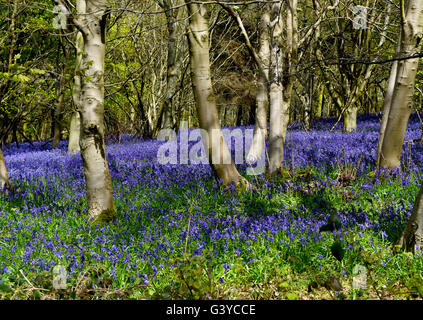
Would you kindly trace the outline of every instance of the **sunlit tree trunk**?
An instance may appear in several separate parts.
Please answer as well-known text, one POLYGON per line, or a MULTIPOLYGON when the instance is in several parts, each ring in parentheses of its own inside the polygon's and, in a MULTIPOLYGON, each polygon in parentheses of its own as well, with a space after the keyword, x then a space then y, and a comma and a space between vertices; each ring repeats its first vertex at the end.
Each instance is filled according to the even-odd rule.
POLYGON ((54 109, 53 118, 52 130, 53 144, 53 148, 56 148, 59 144, 62 137, 62 125, 64 106, 65 101, 66 79, 66 74, 68 73, 69 53, 66 43, 64 43, 61 35, 58 44, 58 51, 63 53, 61 61, 60 60, 60 54, 58 54, 58 59, 56 64, 58 73, 60 69, 60 74, 57 80, 56 93, 56 104, 54 109))
POLYGON ((61 133, 62 129, 61 124, 62 115, 61 114, 63 110, 64 102, 64 92, 60 93, 57 99, 57 102, 54 117, 54 123, 53 144, 53 148, 55 148, 59 145, 61 137, 61 133))
POLYGON ((270 57, 269 80, 269 106, 270 110, 269 137, 269 173, 272 173, 281 167, 284 155, 284 139, 282 123, 285 111, 283 101, 282 72, 282 54, 280 44, 282 41, 282 32, 283 26, 282 22, 281 7, 280 2, 272 5, 270 20, 270 57))
POLYGON ((208 137, 203 136, 203 140, 210 164, 217 177, 222 180, 225 185, 232 183, 238 184, 244 180, 237 171, 226 143, 222 134, 217 112, 216 103, 211 81, 209 49, 209 37, 207 15, 207 11, 205 5, 199 4, 195 4, 188 0, 185 0, 188 8, 189 16, 188 36, 190 53, 191 73, 193 89, 199 120, 200 128, 207 132, 208 137))
POLYGON ((321 85, 318 90, 317 103, 316 112, 315 116, 317 117, 315 118, 322 118, 323 102, 324 87, 325 86, 321 85))
MULTIPOLYGON (((73 100, 76 110, 72 113, 71 118, 69 129, 69 133, 68 152, 72 153, 75 152, 80 151, 80 147, 79 143, 81 126, 80 128, 80 116, 79 111, 81 103, 80 99, 81 97, 81 77, 82 59, 84 52, 84 43, 83 34, 79 31, 76 37, 76 53, 75 70, 74 81, 72 90, 72 94, 73 100)), ((77 0, 76 5, 77 14, 82 15, 86 14, 86 0, 77 0)))
MULTIPOLYGON (((1 191, 2 193, 6 186, 10 185, 10 183, 7 170, 6 167, 3 154, 1 148, 0 150, 0 193, 1 191)), ((7 195, 7 191, 6 189, 6 193, 7 195)))
POLYGON ((270 110, 269 143, 269 174, 282 167, 282 163, 284 159, 284 145, 287 128, 289 120, 289 109, 291 102, 293 83, 293 75, 295 71, 298 44, 297 33, 297 0, 291 0, 287 2, 288 8, 286 22, 286 39, 282 39, 283 28, 281 3, 276 3, 272 5, 270 23, 270 31, 271 47, 269 77, 269 106, 270 110))
MULTIPOLYGON (((56 90, 57 99, 55 108, 54 112, 53 125, 54 130, 53 131, 53 148, 55 148, 59 145, 61 137, 62 125, 62 113, 64 109, 65 82, 65 80, 64 76, 65 70, 58 81, 58 84, 56 90)), ((67 58, 66 60, 65 64, 66 62, 67 64, 67 58)))
MULTIPOLYGON (((378 143, 377 154, 377 169, 380 165, 381 155, 382 146, 389 114, 390 110, 393 93, 395 85, 398 65, 398 61, 394 61, 391 68, 391 72, 389 77, 387 90, 386 90, 384 99, 383 112, 380 128, 378 143)), ((399 48, 399 44, 398 46, 397 48, 399 48)))
MULTIPOLYGON (((419 58, 402 60, 398 61, 397 71, 395 84, 392 95, 390 107, 380 154, 380 166, 386 168, 395 168, 400 166, 400 162, 401 152, 408 120, 411 113, 413 92, 419 58)), ((420 53, 420 45, 423 29, 423 2, 416 0, 409 0, 406 8, 402 7, 402 27, 399 54, 400 57, 409 57, 420 53)))
MULTIPOLYGON (((48 137, 48 122, 46 121, 44 122, 43 122, 40 133, 40 136, 41 140, 46 140, 48 137)), ((14 140, 17 144, 18 141, 16 133, 16 127, 14 127, 14 140)))
POLYGON ((289 119, 289 109, 291 104, 294 80, 294 74, 296 73, 296 69, 298 50, 298 34, 297 11, 297 0, 289 0, 287 3, 286 34, 286 44, 282 46, 283 56, 283 82, 282 80, 283 88, 283 95, 282 118, 282 125, 283 141, 285 142, 286 135, 289 119))
POLYGON ((265 146, 265 141, 267 133, 267 120, 268 96, 268 86, 267 81, 269 70, 270 47, 269 38, 269 32, 270 14, 268 10, 265 10, 261 16, 260 31, 260 47, 258 55, 260 59, 261 66, 260 68, 264 71, 266 75, 261 72, 259 74, 256 97, 256 105, 255 124, 252 143, 247 158, 247 162, 253 163, 259 159, 265 146))
POLYGON ((178 33, 176 20, 177 16, 177 11, 173 8, 175 1, 169 0, 163 0, 163 8, 165 11, 168 33, 167 50, 167 77, 166 94, 160 119, 161 125, 160 129, 166 129, 168 130, 173 128, 173 122, 172 101, 176 91, 178 72, 176 61, 177 55, 177 43, 178 33))
POLYGON ((71 118, 69 128, 69 137, 68 148, 68 152, 72 153, 75 152, 80 151, 79 143, 80 131, 80 116, 78 112, 73 112, 71 116, 71 118))
POLYGON ((351 132, 356 131, 357 127, 357 113, 358 109, 357 106, 351 106, 344 112, 343 116, 344 130, 346 132, 351 132))
POLYGON ((304 100, 306 101, 302 102, 304 107, 304 128, 309 131, 311 124, 312 117, 313 103, 313 90, 314 82, 311 74, 308 80, 308 91, 309 89, 308 97, 305 99, 301 99, 302 101, 304 100))
POLYGON ((104 223, 116 219, 117 215, 114 205, 112 181, 107 162, 104 138, 104 68, 106 33, 106 24, 108 12, 108 0, 86 0, 86 13, 78 15, 74 22, 83 36, 84 50, 82 55, 81 88, 78 104, 81 119, 80 142, 81 156, 83 161, 89 217, 93 219, 93 223, 104 223))

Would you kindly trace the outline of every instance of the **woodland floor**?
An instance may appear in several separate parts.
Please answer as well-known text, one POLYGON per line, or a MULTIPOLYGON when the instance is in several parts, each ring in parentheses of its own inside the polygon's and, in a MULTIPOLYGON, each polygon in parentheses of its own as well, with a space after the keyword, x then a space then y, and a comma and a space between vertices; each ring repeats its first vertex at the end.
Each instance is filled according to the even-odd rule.
POLYGON ((119 143, 110 139, 107 148, 109 165, 114 185, 115 204, 118 211, 119 220, 106 226, 91 226, 85 214, 86 203, 82 164, 79 154, 67 155, 67 141, 62 141, 57 150, 44 143, 12 145, 4 149, 5 159, 15 192, 7 197, 0 197, 0 298, 7 299, 332 299, 421 299, 423 295, 423 257, 421 251, 414 254, 401 252, 394 244, 406 223, 422 180, 422 147, 412 140, 420 137, 422 127, 415 116, 410 119, 404 147, 402 171, 393 174, 375 173, 375 157, 379 125, 377 116, 359 116, 357 133, 343 134, 338 130, 328 133, 336 119, 325 119, 314 123, 311 130, 305 131, 300 124, 293 123, 287 133, 285 169, 277 177, 249 176, 245 174, 246 164, 237 166, 239 170, 255 187, 252 191, 237 193, 223 190, 215 180, 208 165, 182 164, 162 165, 157 162, 157 151, 162 142, 153 140, 141 141, 125 135, 119 143), (57 290, 52 288, 52 268, 61 264, 67 269, 67 289, 57 290), (333 231, 319 232, 320 227, 326 224, 330 215, 337 213, 342 228, 333 231), (364 270, 366 277, 365 288, 353 289, 357 268, 364 270))

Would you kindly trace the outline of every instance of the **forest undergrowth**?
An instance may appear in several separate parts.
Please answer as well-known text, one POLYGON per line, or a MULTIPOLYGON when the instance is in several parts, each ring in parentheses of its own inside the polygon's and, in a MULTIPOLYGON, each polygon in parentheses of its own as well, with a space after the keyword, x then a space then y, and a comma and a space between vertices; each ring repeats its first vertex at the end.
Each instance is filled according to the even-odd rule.
POLYGON ((162 165, 157 162, 157 151, 162 142, 154 140, 141 141, 126 135, 119 144, 111 141, 107 146, 108 160, 114 186, 114 196, 119 220, 104 226, 91 226, 85 213, 86 203, 82 163, 79 154, 67 154, 67 141, 62 141, 57 150, 44 143, 12 145, 3 149, 14 191, 8 196, 1 195, 0 210, 0 298, 5 299, 365 299, 423 299, 423 252, 405 253, 395 244, 406 223, 422 180, 422 146, 414 140, 420 137, 421 127, 417 117, 412 116, 406 133, 401 170, 392 173, 375 171, 375 157, 380 123, 374 115, 358 117, 358 132, 345 134, 338 130, 327 132, 337 119, 326 119, 314 123, 311 130, 304 131, 299 123, 290 124, 285 149, 285 168, 274 177, 245 175, 246 164, 237 167, 254 187, 248 191, 238 192, 234 189, 223 189, 215 179, 208 165, 182 164, 162 165), (66 289, 53 289, 53 268, 60 265, 66 269, 66 289))

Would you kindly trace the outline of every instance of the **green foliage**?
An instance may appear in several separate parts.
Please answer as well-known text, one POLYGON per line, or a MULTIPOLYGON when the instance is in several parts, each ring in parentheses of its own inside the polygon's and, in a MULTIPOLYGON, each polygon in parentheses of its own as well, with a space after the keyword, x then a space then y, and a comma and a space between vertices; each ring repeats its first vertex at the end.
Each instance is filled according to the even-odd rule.
MULTIPOLYGON (((164 237, 172 243, 179 243, 179 234, 188 230, 193 218, 214 213, 217 219, 224 218, 235 223, 234 216, 240 214, 240 224, 255 216, 269 216, 289 209, 292 220, 312 217, 328 226, 323 233, 306 234, 292 226, 275 234, 264 232, 256 239, 227 241, 206 239, 201 255, 197 255, 195 239, 188 237, 169 256, 171 262, 156 272, 149 262, 141 261, 128 244, 125 249, 138 264, 136 271, 130 268, 127 261, 96 262, 90 250, 85 253, 87 261, 78 274, 70 276, 68 289, 59 292, 52 289, 51 271, 32 272, 20 259, 32 234, 24 230, 13 230, 4 226, 0 217, 0 262, 7 261, 8 269, 0 282, 0 298, 31 299, 150 299, 287 299, 320 298, 329 299, 422 298, 422 257, 403 253, 392 245, 401 232, 399 221, 384 221, 378 231, 353 226, 348 230, 340 230, 341 221, 332 214, 327 218, 327 213, 338 211, 364 213, 370 222, 379 221, 382 209, 396 210, 404 223, 404 212, 412 205, 420 177, 410 177, 412 183, 404 185, 399 177, 377 177, 374 171, 362 177, 357 175, 358 165, 339 161, 339 165, 322 172, 315 168, 282 169, 270 177, 274 185, 268 188, 262 179, 242 180, 234 192, 222 192, 212 180, 173 188, 171 194, 159 189, 154 192, 138 185, 128 189, 118 181, 114 181, 114 190, 125 193, 125 198, 115 199, 120 217, 129 212, 133 214, 125 219, 125 223, 105 224, 118 216, 115 210, 106 210, 90 224, 83 214, 87 199, 81 198, 75 208, 67 211, 70 202, 79 197, 71 187, 68 191, 69 199, 55 204, 44 191, 46 181, 39 181, 39 188, 35 191, 27 181, 21 181, 17 187, 26 198, 14 197, 10 203, 2 204, 2 209, 50 240, 57 236, 71 249, 106 233, 115 234, 124 243, 130 243, 132 234, 137 236, 134 245, 145 246, 144 250, 152 250, 143 241, 144 237, 158 236, 158 244, 164 237), (145 203, 158 212, 189 213, 174 230, 162 228, 157 236, 152 226, 163 226, 160 215, 150 216, 143 212, 145 203), (363 265, 368 273, 367 289, 355 290, 352 286, 355 265, 363 265), (29 207, 44 207, 40 215, 53 221, 48 227, 26 215, 29 207), (4 238, 15 237, 16 255, 11 255, 4 238), (199 199, 194 213, 187 207, 186 198, 199 199), (321 241, 302 243, 301 237, 321 236, 321 241), (362 188, 363 184, 373 182, 378 181, 370 193, 362 188), (138 213, 130 210, 132 206, 140 209, 138 213), (63 210, 63 216, 51 208, 63 210), (297 235, 290 240, 288 233, 297 235), (148 281, 142 278, 140 274, 147 275, 148 281), (336 183, 326 185, 327 179, 336 183)), ((113 131, 121 122, 127 125, 130 107, 139 112, 136 127, 142 132, 144 123, 148 123, 144 109, 161 105, 165 89, 166 43, 155 40, 166 39, 164 16, 141 15, 136 18, 124 12, 122 19, 108 30, 108 55, 105 59, 107 88, 106 121, 113 131)), ((5 124, 20 111, 26 111, 19 127, 26 123, 32 124, 25 133, 34 139, 46 114, 57 99, 52 74, 63 74, 70 88, 73 77, 75 57, 71 54, 68 61, 64 61, 63 50, 59 50, 59 37, 52 28, 52 14, 45 10, 26 8, 16 21, 18 40, 10 69, 6 62, 0 71, 0 87, 11 85, 2 98, 0 125, 5 124), (62 63, 69 70, 61 70, 62 63)), ((216 84, 243 93, 253 82, 253 63, 245 60, 245 50, 236 39, 225 39, 222 34, 235 34, 229 29, 222 30, 220 20, 216 20, 213 42, 219 45, 211 54, 216 69, 213 74, 216 84), (246 80, 238 89, 230 86, 239 79, 246 80)), ((334 52, 341 57, 376 56, 375 47, 379 41, 379 33, 369 34, 371 41, 350 31, 349 19, 332 19, 330 14, 321 26, 320 41, 324 56, 333 59, 334 52), (346 30, 341 44, 330 21, 340 21, 340 30, 346 30), (354 48, 358 41, 364 42, 354 48)), ((367 65, 350 65, 340 66, 328 64, 320 68, 330 72, 330 81, 319 78, 315 85, 333 85, 342 93, 344 82, 339 77, 351 79, 358 85, 367 65)), ((11 43, 8 27, 0 30, 0 40, 4 39, 0 52, 1 60, 7 62, 11 43)), ((38 251, 32 255, 69 266, 71 262, 66 258, 56 259, 52 252, 38 251)), ((386 77, 388 68, 372 73, 368 93, 386 77)), ((190 101, 190 86, 184 81, 173 101, 190 101)), ((313 21, 315 12, 310 5, 299 9, 299 22, 313 21)), ((242 16, 257 21, 245 24, 249 29, 257 24, 260 11, 251 13, 243 8, 242 16)), ((1 21, 9 21, 10 9, 0 9, 1 21)), ((387 41, 382 51, 388 55, 394 52, 394 45, 387 41)), ((416 86, 421 89, 422 72, 418 70, 416 86)), ((66 105, 71 106, 71 93, 66 89, 66 105)), ((222 233, 227 231, 218 223, 213 229, 222 233)), ((81 262, 81 253, 71 256, 81 262)), ((71 47, 65 45, 64 51, 72 52, 71 47)), ((144 174, 155 174, 149 167, 144 174)), ((311 56, 316 49, 311 42, 311 56)))
MULTIPOLYGON (((169 264, 155 274, 148 263, 139 263, 137 272, 146 274, 152 279, 145 284, 130 280, 135 275, 124 263, 111 274, 112 266, 107 263, 90 263, 75 277, 69 278, 68 289, 57 292, 51 286, 51 272, 33 274, 21 266, 17 259, 3 279, 4 286, 0 293, 3 298, 42 299, 47 297, 58 299, 281 299, 340 299, 421 298, 423 260, 421 255, 415 256, 396 250, 391 239, 369 229, 362 232, 358 226, 352 230, 337 229, 320 233, 322 240, 318 242, 310 242, 304 247, 299 240, 301 234, 291 240, 283 232, 273 235, 273 241, 266 240, 266 235, 248 243, 241 242, 227 243, 219 241, 209 242, 200 255, 194 254, 195 244, 191 239, 173 254, 169 264), (352 286, 354 277, 353 268, 358 265, 365 267, 367 272, 367 287, 356 291, 352 286), (21 277, 20 268, 25 273, 33 288, 21 277), (215 257, 214 252, 222 252, 215 257)), ((249 181, 255 188, 246 193, 205 192, 204 188, 213 190, 214 181, 208 181, 200 187, 194 184, 189 187, 190 196, 198 199, 195 204, 196 209, 185 201, 189 189, 175 186, 172 197, 164 191, 151 198, 150 191, 139 186, 127 193, 128 202, 116 198, 116 205, 122 213, 129 204, 140 205, 149 198, 151 207, 176 212, 191 212, 191 218, 214 211, 220 216, 232 219, 233 213, 222 210, 230 202, 236 212, 242 213, 246 218, 259 212, 271 214, 287 204, 296 212, 298 217, 308 217, 315 210, 325 212, 329 209, 344 210, 366 210, 370 219, 379 220, 378 212, 392 207, 399 212, 412 206, 418 183, 411 178, 412 184, 402 184, 401 179, 386 181, 374 187, 372 202, 367 191, 359 188, 364 179, 373 179, 369 177, 357 179, 345 187, 337 185, 322 189, 316 182, 324 173, 313 172, 310 178, 296 180, 297 185, 303 188, 314 181, 317 187, 305 195, 301 192, 288 191, 282 194, 276 194, 269 201, 267 189, 261 188, 259 180, 249 181), (347 187, 357 191, 353 201, 344 201, 344 191, 347 187)), ((129 235, 138 233, 138 227, 141 223, 146 236, 154 225, 160 225, 159 217, 149 218, 140 213, 138 217, 132 217, 123 225, 116 223, 101 227, 86 225, 79 234, 71 234, 66 230, 78 230, 78 226, 85 225, 84 219, 76 213, 69 213, 65 224, 58 218, 61 227, 45 230, 41 224, 38 230, 48 237, 57 233, 70 246, 78 246, 87 237, 92 238, 105 232, 121 233, 124 227, 129 229, 121 235, 124 242, 129 235)), ((35 207, 45 203, 46 197, 32 192, 24 183, 17 187, 30 198, 35 207)), ((13 211, 17 219, 26 219, 22 212, 24 203, 17 197, 7 210, 13 211)), ((24 245, 32 235, 22 232, 16 235, 16 245, 24 245)), ((387 234, 395 232, 397 226, 387 223, 382 230, 387 234)), ((179 235, 163 230, 167 239, 176 242, 179 235)), ((12 232, 2 227, 0 218, 0 233, 3 238, 12 232)), ((85 198, 77 205, 81 213, 86 205, 85 198)), ((181 222, 181 230, 188 230, 188 219, 181 222)), ((122 185, 115 184, 115 189, 118 193, 122 185)), ((37 256, 41 258, 47 253, 37 252, 37 256)), ((68 265, 69 261, 60 261, 61 264, 68 265)), ((328 218, 320 217, 325 224, 328 218)), ((70 201, 73 191, 69 189, 70 201)), ((66 202, 57 205, 66 207, 66 202)))
POLYGON ((200 257, 189 254, 185 254, 180 258, 175 259, 170 263, 175 267, 174 276, 172 281, 172 285, 156 291, 151 291, 153 299, 218 299, 222 297, 216 296, 216 290, 217 282, 212 273, 213 271, 210 263, 210 259, 207 255, 200 257))
POLYGON ((0 291, 2 291, 4 293, 9 294, 7 293, 11 293, 14 291, 6 284, 2 284, 4 283, 0 284, 0 291))

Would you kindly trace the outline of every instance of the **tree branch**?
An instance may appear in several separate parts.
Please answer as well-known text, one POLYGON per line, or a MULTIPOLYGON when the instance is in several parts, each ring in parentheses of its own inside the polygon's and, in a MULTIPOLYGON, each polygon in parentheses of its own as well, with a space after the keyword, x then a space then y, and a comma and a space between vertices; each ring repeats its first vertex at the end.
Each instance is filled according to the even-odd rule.
POLYGON ((79 19, 75 17, 62 0, 54 0, 54 2, 61 12, 66 15, 68 20, 85 36, 89 35, 89 30, 79 19))
POLYGON ((259 70, 259 71, 266 81, 268 81, 268 76, 264 68, 263 67, 263 62, 252 45, 247 32, 244 26, 241 18, 239 14, 230 6, 221 2, 220 0, 216 0, 216 3, 220 5, 235 21, 238 25, 245 40, 245 43, 247 48, 255 62, 259 70))

